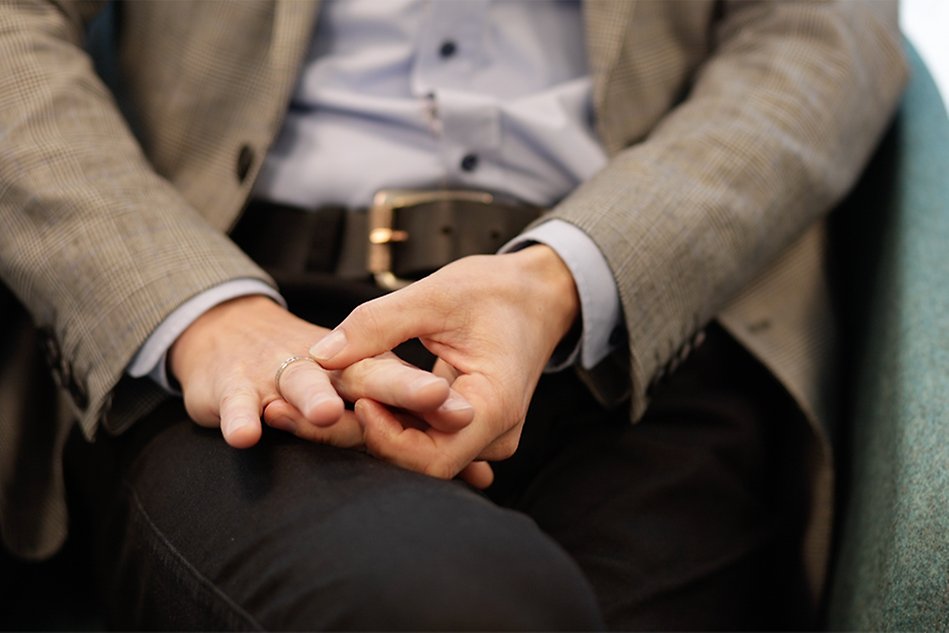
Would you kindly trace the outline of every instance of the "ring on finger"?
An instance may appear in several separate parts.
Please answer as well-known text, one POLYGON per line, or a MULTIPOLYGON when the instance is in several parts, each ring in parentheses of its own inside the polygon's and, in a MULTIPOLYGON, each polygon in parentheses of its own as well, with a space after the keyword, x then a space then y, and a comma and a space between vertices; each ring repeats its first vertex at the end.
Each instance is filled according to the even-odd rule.
POLYGON ((315 360, 307 356, 302 356, 294 355, 283 361, 276 371, 274 378, 275 387, 278 395, 285 400, 280 387, 280 380, 284 372, 293 364, 299 362, 309 362, 315 364, 317 364, 315 360))

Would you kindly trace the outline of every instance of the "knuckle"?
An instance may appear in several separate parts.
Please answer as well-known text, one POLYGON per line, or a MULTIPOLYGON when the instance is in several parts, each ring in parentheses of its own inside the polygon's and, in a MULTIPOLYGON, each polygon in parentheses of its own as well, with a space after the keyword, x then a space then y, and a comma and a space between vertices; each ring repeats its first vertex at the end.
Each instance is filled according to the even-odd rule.
POLYGON ((372 337, 384 337, 391 328, 393 321, 399 315, 395 305, 390 303, 392 295, 387 295, 361 304, 353 310, 347 320, 354 324, 362 335, 368 335, 372 337))
POLYGON ((372 329, 378 322, 377 312, 374 303, 371 301, 359 305, 350 314, 349 319, 357 324, 361 327, 372 329))
POLYGON ((239 359, 229 366, 223 369, 216 374, 216 383, 223 387, 232 387, 236 384, 238 384, 252 374, 246 359, 239 359))
POLYGON ((373 362, 373 358, 368 358, 357 361, 343 370, 346 378, 351 383, 361 384, 374 376, 378 369, 373 362))
POLYGON ((220 409, 223 410, 247 405, 251 397, 251 393, 247 390, 243 388, 228 391, 221 396, 220 403, 220 409))

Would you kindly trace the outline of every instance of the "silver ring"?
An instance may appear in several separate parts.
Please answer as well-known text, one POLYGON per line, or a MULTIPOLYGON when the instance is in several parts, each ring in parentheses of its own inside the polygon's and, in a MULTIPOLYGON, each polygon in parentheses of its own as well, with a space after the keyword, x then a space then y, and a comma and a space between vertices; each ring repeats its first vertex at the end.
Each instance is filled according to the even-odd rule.
POLYGON ((285 399, 280 388, 280 379, 287 368, 291 365, 297 362, 301 362, 305 361, 317 364, 315 360, 307 356, 298 356, 294 355, 284 360, 275 373, 274 381, 277 394, 283 399, 285 399))

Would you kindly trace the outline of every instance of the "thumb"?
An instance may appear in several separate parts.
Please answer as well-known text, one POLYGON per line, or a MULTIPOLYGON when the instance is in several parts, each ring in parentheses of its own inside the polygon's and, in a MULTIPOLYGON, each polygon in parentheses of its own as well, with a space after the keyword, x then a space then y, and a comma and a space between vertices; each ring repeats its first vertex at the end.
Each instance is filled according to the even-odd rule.
POLYGON ((427 310, 419 308, 407 288, 402 290, 370 301, 359 306, 331 332, 309 349, 309 355, 327 370, 344 368, 358 361, 387 352, 403 342, 427 333, 427 310))

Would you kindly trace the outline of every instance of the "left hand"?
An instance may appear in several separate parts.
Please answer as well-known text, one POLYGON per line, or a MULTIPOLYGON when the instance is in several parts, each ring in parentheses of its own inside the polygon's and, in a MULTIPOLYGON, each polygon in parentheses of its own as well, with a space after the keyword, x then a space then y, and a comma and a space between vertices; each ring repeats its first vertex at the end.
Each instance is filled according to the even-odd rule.
POLYGON ((198 318, 176 339, 169 352, 169 368, 181 385, 188 414, 198 425, 220 428, 227 443, 242 449, 256 444, 261 435, 261 419, 271 426, 294 434, 303 439, 345 447, 362 445, 362 426, 351 412, 344 409, 344 400, 352 402, 364 397, 415 412, 431 426, 452 432, 470 422, 474 412, 450 390, 447 381, 404 363, 389 352, 354 364, 339 372, 328 372, 312 362, 297 362, 286 367, 278 387, 275 373, 281 362, 326 335, 330 330, 301 320, 265 296, 241 296, 213 307, 198 318))
POLYGON ((363 426, 366 449, 378 458, 436 477, 450 478, 460 474, 475 486, 486 487, 493 477, 490 467, 481 461, 509 458, 517 448, 530 400, 541 374, 555 348, 579 316, 579 300, 572 274, 556 253, 546 245, 534 245, 512 254, 466 257, 405 288, 357 307, 333 332, 310 349, 311 356, 327 369, 340 369, 389 350, 404 341, 417 337, 438 359, 433 372, 450 380, 452 388, 474 406, 474 421, 460 430, 437 430, 408 415, 394 413, 373 400, 361 399, 356 402, 356 415, 363 426))

